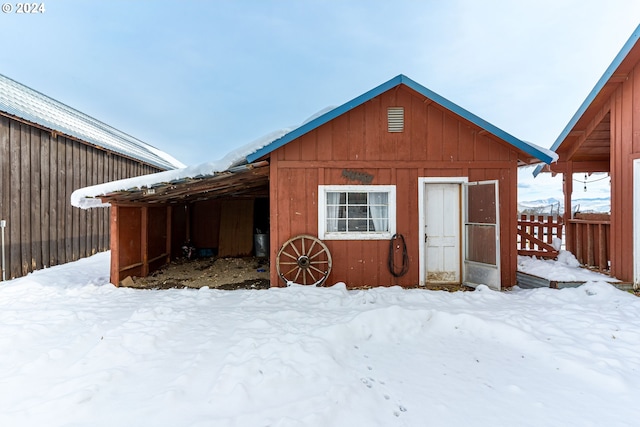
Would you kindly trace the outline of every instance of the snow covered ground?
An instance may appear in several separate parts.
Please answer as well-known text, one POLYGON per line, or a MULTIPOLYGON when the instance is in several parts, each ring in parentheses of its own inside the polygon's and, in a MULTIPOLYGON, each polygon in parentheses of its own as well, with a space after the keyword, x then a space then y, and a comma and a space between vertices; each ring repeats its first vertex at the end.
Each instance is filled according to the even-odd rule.
POLYGON ((535 257, 522 256, 518 256, 518 271, 524 272, 533 275, 551 280, 567 282, 573 282, 604 281, 609 283, 620 282, 618 279, 584 268, 579 268, 580 264, 576 258, 571 252, 560 249, 561 242, 557 237, 554 241, 554 246, 559 252, 557 260, 545 259, 539 259, 535 257))
POLYGON ((496 292, 482 286, 473 292, 451 292, 390 288, 348 292, 341 283, 329 288, 293 287, 256 291, 222 291, 209 289, 137 290, 108 285, 108 252, 74 263, 39 271, 20 279, 0 283, 0 426, 487 426, 636 426, 640 417, 640 299, 598 280, 574 289, 545 289, 496 292))

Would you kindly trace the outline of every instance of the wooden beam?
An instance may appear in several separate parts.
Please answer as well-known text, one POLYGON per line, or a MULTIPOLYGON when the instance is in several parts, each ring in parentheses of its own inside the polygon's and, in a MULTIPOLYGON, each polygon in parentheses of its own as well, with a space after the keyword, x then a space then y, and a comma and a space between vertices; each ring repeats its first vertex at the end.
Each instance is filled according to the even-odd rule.
POLYGON ((585 142, 598 127, 603 120, 608 119, 610 111, 610 104, 608 103, 598 110, 594 116, 586 125, 580 136, 572 143, 568 150, 565 151, 567 157, 563 160, 571 160, 582 147, 585 142))
POLYGON ((200 199, 208 199, 216 197, 240 196, 261 194, 268 195, 269 171, 268 162, 262 162, 260 167, 253 167, 237 172, 227 172, 213 176, 200 178, 186 178, 182 180, 156 185, 149 188, 113 192, 105 196, 100 196, 101 201, 105 202, 122 204, 126 202, 136 202, 144 204, 155 203, 165 203, 173 201, 190 201, 200 199))
MULTIPOLYGON (((610 161, 572 161, 572 169, 574 173, 585 173, 606 172, 610 172, 610 161)), ((565 173, 567 166, 567 161, 559 161, 550 165, 547 169, 548 169, 553 173, 565 173)), ((544 173, 548 170, 543 170, 544 173)))
POLYGON ((119 286, 120 282, 119 271, 120 273, 120 265, 118 239, 119 234, 118 229, 118 213, 119 207, 116 205, 112 205, 110 209, 111 214, 110 221, 110 249, 111 253, 110 274, 110 282, 116 286, 119 286))
MULTIPOLYGON (((573 162, 566 162, 565 169, 563 175, 564 204, 564 222, 567 223, 567 220, 571 219, 571 207, 572 199, 571 197, 573 189, 573 162)), ((573 246, 573 234, 575 227, 571 226, 567 226, 565 230, 565 244, 568 251, 574 253, 575 249, 573 246)))
POLYGON ((554 258, 558 256, 558 252, 555 251, 553 252, 538 250, 532 250, 520 249, 517 251, 518 255, 525 256, 535 256, 541 258, 554 258))
POLYGON ((141 273, 142 277, 146 277, 149 273, 149 209, 146 205, 141 208, 141 225, 140 229, 141 251, 142 269, 141 273))
POLYGON ((598 224, 598 240, 599 244, 598 259, 598 265, 600 272, 608 270, 607 253, 606 249, 608 245, 606 239, 605 226, 602 224, 598 224))
MULTIPOLYGON (((485 169, 510 168, 515 162, 515 160, 498 160, 476 161, 472 160, 458 161, 415 161, 411 160, 402 162, 403 168, 428 169, 461 169, 466 168, 485 169)), ((332 161, 329 166, 334 169, 389 169, 389 162, 384 160, 379 161, 360 161, 356 162, 348 161, 332 161)), ((292 160, 288 161, 279 161, 279 167, 282 169, 291 168, 298 169, 302 168, 307 169, 327 168, 328 165, 326 161, 303 161, 292 160)))
POLYGON ((173 211, 172 206, 168 205, 166 208, 166 247, 165 245, 166 259, 164 263, 169 264, 171 260, 172 235, 172 215, 173 211))
POLYGON ((539 239, 533 235, 524 231, 525 230, 518 229, 517 234, 521 236, 530 242, 547 251, 545 252, 555 253, 557 256, 557 251, 552 245, 545 242, 539 239))

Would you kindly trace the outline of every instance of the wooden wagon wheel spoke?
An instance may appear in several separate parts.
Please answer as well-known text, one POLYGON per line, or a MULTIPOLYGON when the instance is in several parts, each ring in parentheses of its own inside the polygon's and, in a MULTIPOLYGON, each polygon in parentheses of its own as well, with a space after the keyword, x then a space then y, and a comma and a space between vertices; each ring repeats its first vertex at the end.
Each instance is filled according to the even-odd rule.
MULTIPOLYGON (((293 250, 297 256, 298 258, 301 254, 301 252, 300 252, 295 244, 291 244, 290 246, 293 250)), ((304 253, 304 245, 302 242, 302 249, 304 253)))
MULTIPOLYGON (((305 274, 308 274, 313 282, 317 282, 317 280, 311 269, 307 269, 306 271, 305 269, 305 274)), ((322 274, 324 273, 320 270, 318 270, 318 273, 322 274)))
POLYGON ((311 254, 315 245, 316 245, 317 241, 315 240, 314 240, 309 248, 309 250, 305 253, 311 254))
POLYGON ((299 255, 297 256, 295 256, 285 252, 283 252, 282 255, 284 255, 288 257, 289 257, 294 260, 293 264, 295 264, 297 259, 299 255))
POLYGON ((277 256, 276 263, 276 267, 278 274, 285 283, 297 283, 305 285, 314 285, 319 286, 323 284, 330 272, 332 264, 331 254, 325 244, 314 236, 306 235, 301 235, 290 239, 283 244, 277 256))
POLYGON ((313 270, 321 274, 324 274, 324 271, 319 269, 316 267, 312 265, 311 264, 309 272, 311 275, 311 270, 313 270))
POLYGON ((319 256, 323 254, 323 252, 321 251, 318 252, 314 255, 309 257, 311 258, 309 259, 314 259, 319 256))
MULTIPOLYGON (((283 274, 288 277, 289 277, 290 274, 296 271, 300 271, 298 267, 294 267, 285 273, 283 274)), ((297 278, 297 274, 296 277, 293 279, 297 278)))

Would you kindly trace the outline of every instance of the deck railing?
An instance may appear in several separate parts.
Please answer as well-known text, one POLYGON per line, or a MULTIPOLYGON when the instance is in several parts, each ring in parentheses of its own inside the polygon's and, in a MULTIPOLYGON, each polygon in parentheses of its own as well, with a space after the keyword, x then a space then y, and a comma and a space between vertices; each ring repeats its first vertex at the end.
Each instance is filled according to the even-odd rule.
POLYGON ((607 273, 610 268, 610 214, 600 214, 576 213, 573 218, 566 221, 567 233, 567 239, 566 243, 567 249, 573 253, 582 265, 592 268, 597 268, 600 272, 607 273))
POLYGON ((553 245, 553 239, 558 238, 562 240, 563 232, 563 220, 562 216, 556 215, 533 215, 521 214, 518 219, 517 246, 519 255, 534 256, 545 258, 557 258, 558 252, 553 245))

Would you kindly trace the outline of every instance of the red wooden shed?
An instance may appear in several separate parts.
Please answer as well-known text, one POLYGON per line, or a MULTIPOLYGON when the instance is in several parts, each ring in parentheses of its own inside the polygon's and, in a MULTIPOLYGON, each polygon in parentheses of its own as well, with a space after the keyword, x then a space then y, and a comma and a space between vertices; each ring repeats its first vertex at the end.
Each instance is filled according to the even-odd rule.
POLYGON ((571 206, 572 180, 573 173, 608 172, 611 179, 611 208, 610 231, 601 233, 589 241, 582 239, 575 227, 567 227, 567 248, 573 252, 581 253, 586 245, 599 246, 604 254, 610 261, 610 274, 625 282, 640 284, 640 25, 636 29, 552 146, 559 156, 559 161, 550 167, 551 172, 562 173, 564 177, 564 187, 565 207, 571 206))
POLYGON ((189 238, 197 246, 211 246, 221 254, 241 255, 251 251, 254 229, 268 230, 270 241, 271 286, 283 286, 287 280, 298 283, 345 283, 350 287, 401 285, 406 287, 435 284, 485 284, 496 289, 515 285, 517 264, 517 166, 555 160, 553 153, 515 138, 405 76, 400 75, 254 150, 229 170, 170 182, 161 182, 139 190, 109 192, 100 199, 112 203, 112 282, 117 284, 128 275, 144 275, 176 255, 176 244, 189 238))

